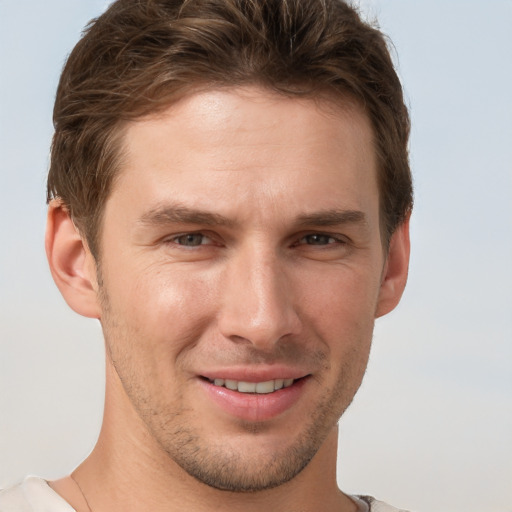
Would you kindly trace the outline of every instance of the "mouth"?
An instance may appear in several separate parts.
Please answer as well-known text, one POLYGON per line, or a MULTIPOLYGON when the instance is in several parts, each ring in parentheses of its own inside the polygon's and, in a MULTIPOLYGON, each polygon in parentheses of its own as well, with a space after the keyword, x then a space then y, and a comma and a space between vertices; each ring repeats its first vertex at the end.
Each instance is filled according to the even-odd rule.
POLYGON ((230 379, 216 378, 214 379, 206 379, 213 385, 242 393, 255 394, 269 394, 282 389, 291 387, 295 382, 302 379, 281 378, 260 382, 255 382, 239 381, 230 379))
POLYGON ((199 380, 202 384, 202 388, 213 404, 229 416, 249 422, 260 422, 270 420, 277 417, 289 409, 304 395, 307 382, 312 375, 298 375, 294 378, 288 374, 272 379, 270 375, 245 375, 246 380, 235 380, 236 375, 223 375, 222 377, 217 375, 201 376, 199 380))

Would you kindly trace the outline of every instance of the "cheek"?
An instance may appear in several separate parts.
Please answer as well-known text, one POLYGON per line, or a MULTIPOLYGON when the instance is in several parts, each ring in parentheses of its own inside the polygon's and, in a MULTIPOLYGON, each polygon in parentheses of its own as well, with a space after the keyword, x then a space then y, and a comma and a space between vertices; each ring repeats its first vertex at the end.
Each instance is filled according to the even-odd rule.
POLYGON ((365 350, 369 347, 372 337, 379 285, 379 280, 375 277, 375 273, 365 269, 335 268, 328 272, 320 273, 302 281, 301 288, 301 314, 313 328, 318 338, 323 340, 328 346, 329 351, 347 352, 355 348, 365 350))
POLYGON ((357 268, 344 267, 340 265, 322 272, 305 274, 301 280, 300 285, 301 290, 298 294, 311 311, 315 311, 315 316, 324 320, 345 321, 351 318, 356 321, 367 317, 373 322, 380 284, 379 273, 367 267, 357 268))
POLYGON ((169 358, 169 353, 178 353, 192 342, 214 315, 213 305, 213 277, 205 275, 194 275, 185 269, 172 269, 169 264, 141 269, 133 269, 129 272, 112 273, 110 280, 104 284, 108 295, 110 324, 120 334, 124 330, 122 343, 134 342, 133 350, 145 352, 144 357, 169 358), (123 275, 137 276, 131 279, 125 279, 123 275))

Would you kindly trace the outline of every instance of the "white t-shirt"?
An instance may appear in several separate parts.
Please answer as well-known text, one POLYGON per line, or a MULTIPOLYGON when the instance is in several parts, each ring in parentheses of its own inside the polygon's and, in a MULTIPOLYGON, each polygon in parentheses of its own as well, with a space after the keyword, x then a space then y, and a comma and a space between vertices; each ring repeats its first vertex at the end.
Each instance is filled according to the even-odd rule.
MULTIPOLYGON (((22 483, 7 489, 0 491, 0 512, 76 512, 73 508, 59 495, 48 485, 47 481, 37 477, 26 477, 22 483)), ((358 512, 405 512, 369 497, 351 497, 358 506, 358 512)))
POLYGON ((76 512, 65 500, 52 489, 45 480, 35 477, 27 477, 19 484, 13 487, 0 491, 0 512, 76 512))

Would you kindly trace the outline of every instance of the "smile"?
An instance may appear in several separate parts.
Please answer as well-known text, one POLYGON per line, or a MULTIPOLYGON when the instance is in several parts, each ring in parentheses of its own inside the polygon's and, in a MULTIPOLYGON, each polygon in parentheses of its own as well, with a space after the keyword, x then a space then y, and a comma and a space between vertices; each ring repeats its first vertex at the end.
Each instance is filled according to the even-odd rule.
POLYGON ((245 393, 268 394, 281 389, 290 387, 294 383, 295 379, 277 379, 260 382, 254 382, 238 381, 229 379, 215 378, 217 379, 210 380, 215 386, 224 387, 230 390, 245 393))
MULTIPOLYGON (((311 376, 310 374, 302 375, 294 370, 278 373, 273 369, 274 375, 268 375, 269 371, 261 372, 259 376, 255 375, 256 372, 244 372, 248 375, 242 375, 242 371, 227 371, 222 378, 215 375, 203 376, 199 380, 204 391, 214 405, 229 416, 249 422, 258 422, 267 421, 277 417, 292 407, 304 394, 311 376), (282 375, 288 378, 270 378, 277 375, 282 375), (236 372, 241 376, 236 379, 236 372)), ((217 375, 223 375, 220 371, 217 375)))

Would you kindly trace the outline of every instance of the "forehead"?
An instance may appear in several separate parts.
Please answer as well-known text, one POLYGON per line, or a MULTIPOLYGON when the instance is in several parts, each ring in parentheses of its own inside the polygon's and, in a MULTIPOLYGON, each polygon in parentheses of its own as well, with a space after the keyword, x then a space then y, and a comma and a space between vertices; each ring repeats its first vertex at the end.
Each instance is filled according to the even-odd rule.
MULTIPOLYGON (((369 118, 355 99, 326 93, 313 97, 292 97, 254 86, 243 87, 201 90, 188 94, 158 113, 151 114, 128 124, 126 131, 125 146, 134 149, 147 142, 146 134, 157 144, 154 131, 159 131, 164 139, 167 135, 160 130, 166 125, 168 134, 175 128, 180 132, 173 135, 196 152, 212 149, 214 145, 221 146, 223 151, 231 144, 236 151, 236 143, 257 143, 261 149, 284 145, 299 145, 304 143, 328 146, 332 149, 342 140, 356 139, 363 144, 373 158, 373 132, 369 118)), ((345 147, 345 152, 351 148, 345 147)))
POLYGON ((189 206, 220 210, 225 214, 256 211, 284 202, 291 208, 302 204, 305 210, 318 208, 320 202, 325 202, 325 208, 360 207, 376 190, 376 160, 370 121, 361 108, 353 101, 340 102, 329 99, 291 98, 254 87, 199 92, 188 96, 159 113, 130 123, 126 128, 123 143, 123 165, 112 195, 128 195, 138 204, 144 195, 148 203, 187 201, 189 206))

